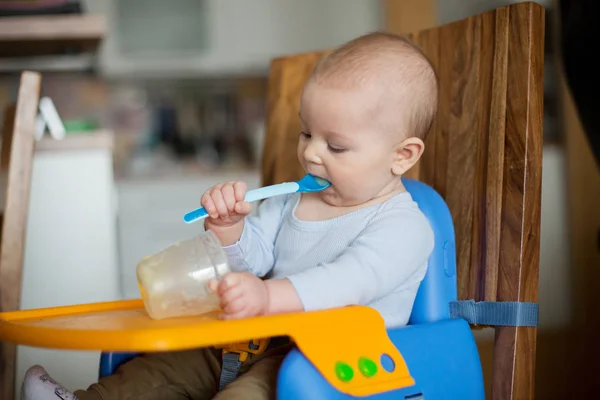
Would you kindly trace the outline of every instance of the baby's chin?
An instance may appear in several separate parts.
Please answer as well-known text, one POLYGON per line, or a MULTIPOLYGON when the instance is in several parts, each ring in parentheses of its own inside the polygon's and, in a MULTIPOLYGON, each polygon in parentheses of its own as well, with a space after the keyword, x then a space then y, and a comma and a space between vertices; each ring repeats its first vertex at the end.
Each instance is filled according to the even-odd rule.
POLYGON ((317 194, 324 200, 329 203, 340 198, 339 194, 336 192, 335 188, 332 183, 330 186, 325 189, 318 192, 317 194))
POLYGON ((332 185, 319 193, 323 201, 331 206, 340 207, 353 207, 361 204, 361 201, 358 199, 348 197, 336 191, 335 186, 332 185))

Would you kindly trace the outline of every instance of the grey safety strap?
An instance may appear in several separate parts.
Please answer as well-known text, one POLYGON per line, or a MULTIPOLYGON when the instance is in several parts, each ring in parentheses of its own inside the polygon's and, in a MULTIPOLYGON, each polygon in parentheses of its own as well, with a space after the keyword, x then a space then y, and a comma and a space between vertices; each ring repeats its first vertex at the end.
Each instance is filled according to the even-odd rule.
POLYGON ((239 361, 239 354, 229 352, 222 355, 222 366, 219 385, 219 391, 220 391, 237 378, 242 362, 239 361))
POLYGON ((522 302, 485 302, 487 301, 475 302, 474 300, 450 301, 450 318, 461 318, 473 325, 502 326, 529 327, 533 327, 538 325, 538 303, 522 302))

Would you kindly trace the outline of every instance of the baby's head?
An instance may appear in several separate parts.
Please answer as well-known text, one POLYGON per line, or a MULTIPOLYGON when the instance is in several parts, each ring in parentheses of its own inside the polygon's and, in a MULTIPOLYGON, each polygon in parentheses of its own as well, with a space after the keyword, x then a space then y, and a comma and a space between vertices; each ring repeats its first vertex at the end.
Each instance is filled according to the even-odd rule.
POLYGON ((298 156, 306 171, 331 181, 333 186, 322 194, 334 205, 357 205, 386 194, 398 187, 400 177, 418 161, 424 149, 424 141, 437 110, 437 79, 432 66, 420 50, 406 38, 388 33, 372 33, 351 41, 323 57, 314 69, 305 86, 301 97, 300 114, 302 129, 298 147, 298 156))

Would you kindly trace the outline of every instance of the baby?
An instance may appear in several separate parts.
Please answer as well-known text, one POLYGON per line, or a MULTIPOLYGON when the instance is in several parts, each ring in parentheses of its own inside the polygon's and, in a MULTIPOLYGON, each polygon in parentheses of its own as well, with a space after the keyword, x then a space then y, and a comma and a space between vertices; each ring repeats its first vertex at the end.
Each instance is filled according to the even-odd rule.
MULTIPOLYGON (((298 139, 298 158, 306 172, 330 181, 332 185, 322 192, 281 196, 265 200, 251 217, 251 205, 245 202, 246 185, 242 182, 228 182, 213 187, 202 196, 201 203, 210 214, 204 225, 218 236, 227 254, 233 272, 209 286, 220 298, 223 319, 234 319, 281 313, 306 311, 359 304, 373 307, 381 314, 388 328, 407 324, 419 285, 426 271, 428 258, 433 247, 433 235, 427 220, 402 184, 400 177, 418 161, 424 151, 424 139, 435 115, 437 104, 437 81, 433 68, 420 50, 404 38, 384 33, 372 33, 353 40, 325 56, 314 69, 303 90, 299 116, 302 127, 298 139)), ((41 366, 35 366, 28 371, 22 389, 22 399, 130 399, 274 399, 278 368, 291 345, 274 345, 265 352, 250 358, 242 364, 239 376, 222 390, 218 390, 222 364, 222 350, 213 348, 149 354, 135 358, 121 366, 114 375, 103 379, 86 390, 71 393, 52 380, 41 366)))

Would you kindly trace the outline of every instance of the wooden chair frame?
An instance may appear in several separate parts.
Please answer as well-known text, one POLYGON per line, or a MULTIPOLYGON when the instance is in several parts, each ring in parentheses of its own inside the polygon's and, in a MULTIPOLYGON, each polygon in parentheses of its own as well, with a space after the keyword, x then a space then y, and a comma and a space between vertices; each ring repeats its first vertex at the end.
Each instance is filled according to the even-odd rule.
MULTIPOLYGON (((27 221, 32 166, 35 141, 35 122, 37 114, 41 87, 41 74, 26 71, 21 74, 16 104, 8 107, 4 115, 4 120, 0 166, 0 173, 6 176, 6 192, 2 217, 2 229, 0 233, 0 312, 18 310, 20 305, 27 221)), ((0 399, 13 400, 15 391, 16 345, 0 341, 0 399)))

